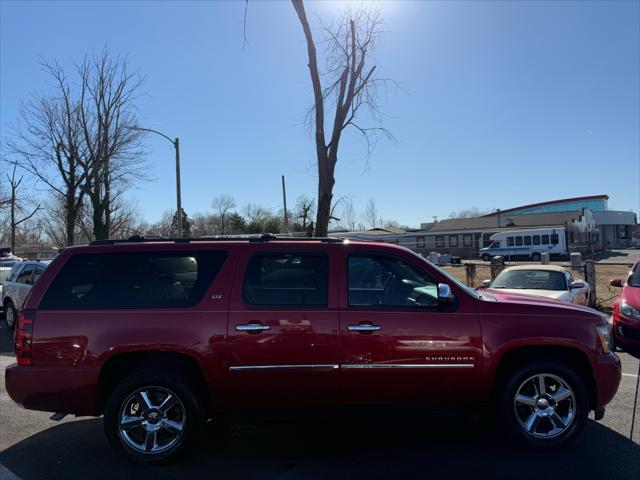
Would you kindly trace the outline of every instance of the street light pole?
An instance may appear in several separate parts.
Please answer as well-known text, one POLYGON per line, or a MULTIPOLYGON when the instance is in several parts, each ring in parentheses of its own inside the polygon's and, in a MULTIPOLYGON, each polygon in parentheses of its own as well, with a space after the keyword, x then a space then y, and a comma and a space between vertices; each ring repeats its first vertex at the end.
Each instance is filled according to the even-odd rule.
POLYGON ((176 172, 176 187, 177 221, 178 237, 183 238, 182 218, 181 195, 180 163, 179 145, 180 143, 177 137, 173 140, 166 135, 156 130, 134 126, 130 126, 129 129, 137 131, 144 131, 154 133, 163 137, 169 141, 173 146, 175 150, 176 172))

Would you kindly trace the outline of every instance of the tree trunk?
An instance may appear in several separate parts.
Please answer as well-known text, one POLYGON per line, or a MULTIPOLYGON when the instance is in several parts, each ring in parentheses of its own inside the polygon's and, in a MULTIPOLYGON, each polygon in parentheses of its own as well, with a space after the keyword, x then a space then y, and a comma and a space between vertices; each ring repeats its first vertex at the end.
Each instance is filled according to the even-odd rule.
POLYGON ((316 217, 315 236, 320 237, 325 237, 328 233, 328 227, 330 219, 332 201, 333 195, 332 193, 335 180, 332 169, 328 167, 328 158, 323 161, 319 161, 318 170, 319 174, 318 181, 318 205, 316 217))
POLYGON ((11 246, 10 244, 11 249, 11 253, 15 255, 16 243, 16 222, 15 218, 16 202, 16 188, 14 184, 12 184, 11 197, 11 246))
POLYGON ((75 191, 69 190, 66 197, 65 202, 66 223, 65 227, 66 231, 65 236, 66 234, 65 242, 66 246, 71 246, 75 244, 75 230, 77 218, 77 211, 76 206, 75 191))

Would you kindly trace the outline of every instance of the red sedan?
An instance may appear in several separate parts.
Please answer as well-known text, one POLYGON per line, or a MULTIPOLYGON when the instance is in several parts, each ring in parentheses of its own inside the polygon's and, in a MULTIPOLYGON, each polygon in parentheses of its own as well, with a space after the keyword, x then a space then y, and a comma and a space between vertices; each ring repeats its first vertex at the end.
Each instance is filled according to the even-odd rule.
POLYGON ((615 342, 620 347, 633 353, 633 351, 640 352, 640 260, 638 260, 633 267, 625 283, 620 279, 615 279, 610 282, 612 286, 624 288, 613 306, 613 326, 615 342))

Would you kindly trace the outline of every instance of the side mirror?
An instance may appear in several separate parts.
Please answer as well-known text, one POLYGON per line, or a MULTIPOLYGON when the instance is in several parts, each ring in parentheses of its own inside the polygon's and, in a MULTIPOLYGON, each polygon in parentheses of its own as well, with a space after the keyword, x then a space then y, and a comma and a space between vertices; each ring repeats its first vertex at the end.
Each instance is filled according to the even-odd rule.
POLYGON ((455 296, 452 291, 450 286, 448 284, 438 283, 438 297, 439 303, 444 304, 451 304, 455 300, 455 296))
POLYGON ((485 288, 489 288, 491 283, 491 280, 489 279, 484 279, 482 283, 485 288))
POLYGON ((580 281, 575 281, 570 284, 570 289, 579 289, 587 287, 588 284, 584 281, 582 281, 578 280, 580 281))
POLYGON ((621 279, 618 278, 610 280, 610 286, 622 288, 623 287, 623 283, 621 279))

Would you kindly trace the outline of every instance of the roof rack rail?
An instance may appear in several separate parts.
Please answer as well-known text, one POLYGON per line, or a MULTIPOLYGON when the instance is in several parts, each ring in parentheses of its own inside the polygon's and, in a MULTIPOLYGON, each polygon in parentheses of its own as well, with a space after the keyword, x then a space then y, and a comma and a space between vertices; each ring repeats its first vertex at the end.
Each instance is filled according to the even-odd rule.
POLYGON ((116 239, 94 240, 88 245, 95 246, 134 243, 168 242, 181 243, 204 242, 212 242, 219 241, 223 242, 238 241, 246 241, 254 243, 263 243, 273 241, 317 241, 325 243, 343 243, 346 239, 334 237, 301 237, 279 236, 269 233, 258 235, 251 235, 235 236, 231 235, 223 236, 206 236, 194 238, 172 238, 159 236, 134 235, 126 239, 116 239))

